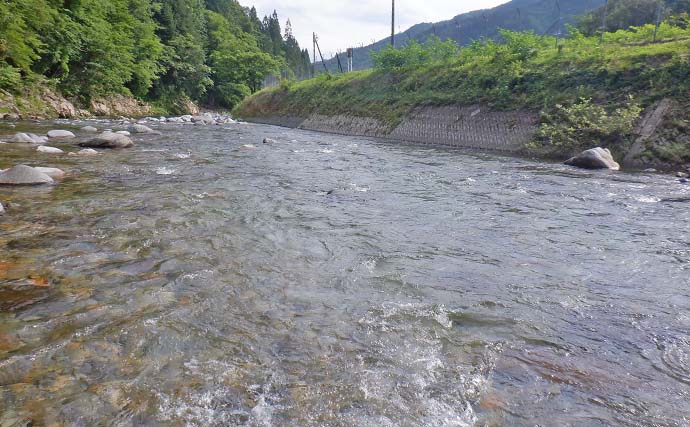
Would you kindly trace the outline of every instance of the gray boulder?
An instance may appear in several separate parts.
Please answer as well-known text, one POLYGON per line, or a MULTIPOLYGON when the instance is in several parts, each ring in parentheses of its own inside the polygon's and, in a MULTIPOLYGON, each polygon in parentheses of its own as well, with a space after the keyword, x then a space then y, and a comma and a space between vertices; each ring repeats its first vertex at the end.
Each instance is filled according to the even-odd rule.
POLYGON ((43 146, 39 146, 37 149, 38 152, 49 154, 60 154, 64 153, 64 151, 60 149, 55 147, 43 146))
POLYGON ((32 133, 28 133, 28 135, 33 141, 33 143, 38 144, 43 144, 48 142, 48 138, 44 136, 39 136, 35 134, 32 133))
POLYGON ((93 133, 99 132, 98 131, 98 129, 92 126, 86 126, 80 129, 84 132, 93 133))
POLYGON ((49 138, 62 138, 64 139, 69 138, 73 138, 76 136, 72 132, 64 130, 52 130, 47 133, 49 138))
POLYGON ((263 143, 264 144, 273 144, 277 142, 273 139, 269 138, 264 138, 263 143))
POLYGON ((34 167, 35 170, 48 176, 55 180, 59 180, 64 178, 67 174, 62 170, 57 168, 41 167, 34 167))
POLYGON ((134 144, 130 138, 124 135, 110 132, 106 132, 86 142, 80 143, 79 146, 84 147, 91 148, 120 149, 132 147, 134 144))
POLYGON ((15 143, 34 143, 34 142, 33 138, 26 133, 17 133, 15 136, 8 140, 8 142, 15 143))
POLYGON ((620 166, 613 158, 610 151, 608 149, 604 149, 600 147, 596 147, 585 151, 578 155, 566 161, 564 164, 585 169, 601 169, 620 170, 620 166))
POLYGON ((55 182, 51 177, 34 168, 23 165, 17 165, 1 173, 0 174, 0 185, 32 185, 51 184, 55 182))
POLYGON ((134 134, 155 134, 160 135, 160 132, 155 131, 147 126, 140 124, 134 124, 128 128, 128 131, 134 134))

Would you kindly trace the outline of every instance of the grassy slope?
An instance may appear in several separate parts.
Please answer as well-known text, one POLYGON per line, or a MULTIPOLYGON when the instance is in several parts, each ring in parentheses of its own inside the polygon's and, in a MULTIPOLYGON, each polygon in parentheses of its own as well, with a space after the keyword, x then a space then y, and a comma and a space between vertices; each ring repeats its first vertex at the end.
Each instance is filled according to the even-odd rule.
MULTIPOLYGON (((685 106, 690 98, 690 30, 672 31, 673 40, 657 43, 644 43, 642 29, 635 33, 623 32, 607 34, 607 42, 600 46, 597 39, 575 37, 564 41, 560 53, 555 47, 555 39, 536 37, 524 42, 533 51, 522 61, 508 47, 499 45, 463 49, 458 56, 449 61, 405 68, 394 71, 366 71, 331 76, 321 75, 315 79, 297 83, 286 83, 278 87, 265 90, 246 100, 236 111, 242 117, 281 115, 306 117, 313 113, 332 115, 341 113, 378 118, 393 127, 415 106, 483 103, 496 110, 517 109, 550 112, 559 104, 570 105, 582 98, 589 98, 611 111, 630 102, 630 96, 644 108, 665 97, 676 99, 681 107, 675 109, 674 123, 680 124, 681 133, 686 123, 690 123, 690 114, 685 106)), ((674 155, 668 161, 690 161, 690 146, 673 147, 674 155)))

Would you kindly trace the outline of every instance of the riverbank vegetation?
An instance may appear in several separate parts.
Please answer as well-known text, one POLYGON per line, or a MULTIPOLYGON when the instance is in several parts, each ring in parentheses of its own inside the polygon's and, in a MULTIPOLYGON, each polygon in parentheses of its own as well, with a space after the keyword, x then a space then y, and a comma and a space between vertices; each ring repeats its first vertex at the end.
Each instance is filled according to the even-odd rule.
POLYGON ((115 94, 131 96, 156 104, 164 110, 180 104, 180 98, 212 106, 232 107, 243 98, 261 88, 264 78, 270 75, 281 75, 286 78, 308 76, 311 70, 308 52, 301 50, 288 23, 283 34, 277 13, 260 20, 255 9, 243 8, 236 0, 6 0, 0 7, 0 89, 10 94, 28 96, 40 86, 48 87, 87 107, 94 98, 115 94))
MULTIPOLYGON (((423 44, 412 41, 400 49, 388 48, 373 56, 374 70, 338 75, 321 75, 315 79, 298 83, 287 83, 278 88, 268 89, 245 101, 237 111, 245 116, 288 115, 306 117, 314 112, 330 115, 343 114, 372 117, 387 123, 392 129, 413 108, 424 105, 481 104, 496 110, 530 110, 542 113, 542 127, 533 145, 565 152, 596 144, 604 144, 622 150, 631 143, 634 126, 643 110, 663 98, 672 98, 685 106, 690 92, 690 28, 688 14, 665 20, 657 30, 657 42, 652 42, 655 26, 648 24, 608 33, 587 35, 576 27, 569 27, 569 37, 563 39, 526 32, 502 31, 501 40, 479 40, 466 47, 459 48, 453 43, 433 38, 423 44)), ((685 145, 673 150, 675 158, 668 161, 689 161, 690 151, 685 145), (685 153, 678 159, 676 153, 685 153)), ((679 108, 680 115, 673 120, 686 129, 690 126, 690 116, 685 108, 679 108)))

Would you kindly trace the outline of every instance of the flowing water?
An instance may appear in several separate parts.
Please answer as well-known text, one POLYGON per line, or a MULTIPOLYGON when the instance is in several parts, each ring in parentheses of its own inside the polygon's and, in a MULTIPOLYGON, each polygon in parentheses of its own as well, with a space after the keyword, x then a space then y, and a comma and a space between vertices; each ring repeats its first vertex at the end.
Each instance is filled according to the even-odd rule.
MULTIPOLYGON (((136 148, 88 158, 42 156, 24 147, 1 145, 0 168, 21 162, 66 168, 71 176, 54 187, 0 189, 0 201, 10 208, 0 219, 0 426, 255 426, 260 427, 401 426, 690 426, 690 188, 667 176, 641 173, 582 172, 555 164, 438 148, 420 147, 256 125, 196 126, 166 125, 162 136, 137 138, 136 148), (270 146, 260 144, 266 135, 280 141, 270 146), (239 149, 242 144, 256 144, 257 150, 239 149)), ((74 151, 74 141, 55 145, 74 151)), ((52 128, 78 125, 67 121, 52 128)))

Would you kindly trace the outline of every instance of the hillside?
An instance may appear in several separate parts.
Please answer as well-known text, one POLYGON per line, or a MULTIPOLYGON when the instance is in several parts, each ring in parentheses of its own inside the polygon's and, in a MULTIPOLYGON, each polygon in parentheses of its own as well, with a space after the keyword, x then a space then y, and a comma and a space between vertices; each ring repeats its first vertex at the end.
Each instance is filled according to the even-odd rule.
MULTIPOLYGON (((604 4, 604 0, 559 1, 555 0, 513 0, 507 3, 491 9, 475 11, 459 15, 450 20, 436 23, 424 23, 416 25, 396 36, 396 44, 411 40, 422 42, 435 35, 443 40, 450 39, 461 45, 469 45, 472 41, 484 38, 497 39, 500 29, 519 31, 532 30, 538 34, 554 35, 560 31, 565 33, 565 25, 575 23, 577 18, 604 4)), ((371 45, 354 49, 354 70, 370 69, 373 65, 370 54, 381 50, 390 44, 390 37, 371 45)), ((333 59, 326 62, 332 72, 338 71, 337 60, 333 59)))
POLYGON ((642 120, 645 111, 663 99, 670 99, 671 111, 654 140, 641 150, 638 157, 645 162, 690 163, 690 55, 690 28, 673 26, 670 21, 663 24, 658 33, 660 43, 650 43, 655 27, 651 25, 605 34, 603 45, 596 36, 587 37, 576 30, 555 49, 556 41, 553 37, 504 31, 500 43, 488 41, 459 49, 452 43, 442 43, 438 40, 397 50, 389 49, 375 56, 376 69, 346 74, 322 75, 315 79, 263 91, 243 102, 236 112, 245 118, 300 117, 359 117, 386 126, 385 135, 391 132, 417 108, 431 106, 464 106, 479 105, 491 111, 523 111, 540 118, 530 147, 561 157, 583 148, 599 144, 609 147, 619 155, 627 154, 635 139, 633 130, 642 120))
POLYGON ((231 107, 262 86, 265 76, 306 77, 311 69, 308 52, 300 48, 288 24, 283 34, 277 13, 260 19, 254 8, 245 8, 235 0, 91 0, 85 1, 5 0, 0 6, 0 114, 15 110, 40 110, 40 104, 46 104, 46 92, 62 94, 81 107, 92 108, 91 103, 100 97, 118 95, 152 103, 163 109, 174 109, 191 101, 212 106, 231 107))

